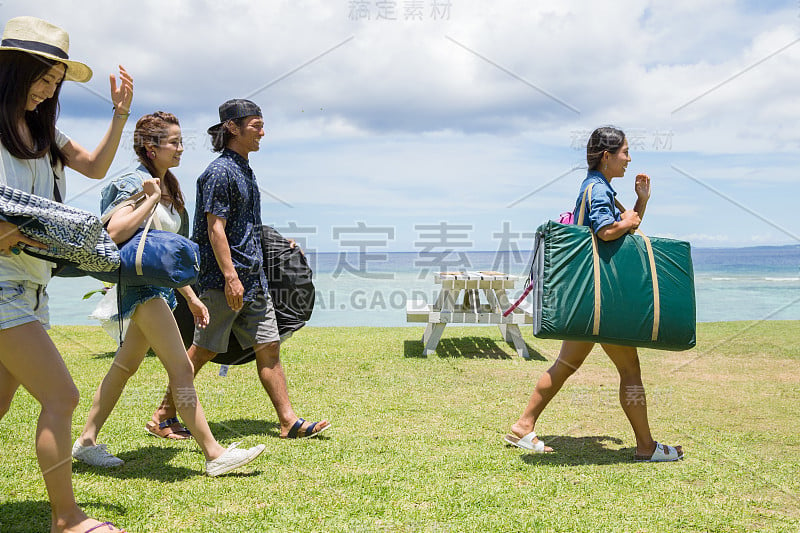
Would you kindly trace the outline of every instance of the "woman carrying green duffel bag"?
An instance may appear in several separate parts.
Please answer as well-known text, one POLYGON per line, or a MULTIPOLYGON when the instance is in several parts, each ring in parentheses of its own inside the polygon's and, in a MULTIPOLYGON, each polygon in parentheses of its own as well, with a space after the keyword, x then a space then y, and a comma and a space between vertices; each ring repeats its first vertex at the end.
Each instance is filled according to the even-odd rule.
MULTIPOLYGON (((650 195, 650 177, 644 174, 636 175, 634 187, 637 198, 634 209, 622 211, 616 201, 616 192, 611 184, 612 179, 623 177, 630 160, 628 143, 622 130, 611 127, 600 127, 593 132, 587 144, 588 174, 581 186, 573 215, 578 224, 589 226, 599 240, 614 241, 636 230, 640 224, 650 195)), ((664 445, 653 440, 649 425, 645 395, 636 347, 601 343, 603 349, 614 364, 620 376, 619 397, 622 408, 631 424, 636 440, 635 460, 652 462, 675 461, 683 457, 683 448, 664 445)), ((537 453, 554 451, 537 438, 534 428, 542 412, 570 376, 582 365, 595 343, 590 341, 564 340, 557 360, 539 379, 525 409, 504 439, 509 444, 537 453)))

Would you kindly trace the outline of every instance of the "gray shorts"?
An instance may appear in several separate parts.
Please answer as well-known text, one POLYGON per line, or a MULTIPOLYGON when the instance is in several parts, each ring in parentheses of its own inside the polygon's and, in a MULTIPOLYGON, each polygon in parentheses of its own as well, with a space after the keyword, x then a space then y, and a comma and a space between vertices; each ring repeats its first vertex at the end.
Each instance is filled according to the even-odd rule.
POLYGON ((49 329, 48 296, 44 286, 27 281, 0 281, 0 329, 9 329, 30 322, 39 321, 45 329, 49 329))
POLYGON ((229 306, 223 290, 207 290, 199 297, 208 309, 210 317, 209 324, 204 328, 195 328, 193 343, 199 347, 215 353, 227 353, 229 337, 232 331, 244 350, 259 344, 263 344, 280 341, 273 304, 269 294, 259 293, 253 301, 243 303, 243 307, 238 311, 233 311, 229 306))

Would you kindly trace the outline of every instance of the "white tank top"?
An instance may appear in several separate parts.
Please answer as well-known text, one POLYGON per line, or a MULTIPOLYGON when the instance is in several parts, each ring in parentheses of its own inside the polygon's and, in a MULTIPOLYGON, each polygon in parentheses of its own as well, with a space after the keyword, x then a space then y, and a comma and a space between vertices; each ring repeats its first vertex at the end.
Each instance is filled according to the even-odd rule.
POLYGON ((167 206, 160 202, 158 203, 156 209, 156 215, 162 227, 161 229, 165 231, 169 231, 176 234, 179 230, 181 225, 181 215, 171 206, 167 206))

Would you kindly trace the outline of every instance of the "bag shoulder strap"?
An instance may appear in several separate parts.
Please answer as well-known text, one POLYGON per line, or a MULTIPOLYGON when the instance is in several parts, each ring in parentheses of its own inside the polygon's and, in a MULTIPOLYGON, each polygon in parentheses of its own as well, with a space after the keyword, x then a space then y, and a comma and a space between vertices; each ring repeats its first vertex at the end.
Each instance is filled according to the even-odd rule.
POLYGON ((52 154, 49 154, 53 177, 53 197, 56 202, 63 203, 66 195, 66 178, 63 164, 59 162, 54 161, 52 154))
MULTIPOLYGON (((135 208, 140 202, 144 200, 146 196, 144 192, 142 191, 131 196, 127 199, 121 202, 110 211, 101 217, 101 222, 106 225, 110 219, 120 210, 125 207, 131 207, 135 208)), ((155 229, 162 229, 161 223, 156 211, 157 206, 156 204, 148 218, 152 218, 152 223, 155 229)))
MULTIPOLYGON (((578 225, 582 225, 585 211, 585 207, 587 202, 587 196, 588 200, 589 209, 591 210, 591 192, 594 184, 590 183, 584 191, 581 202, 581 209, 578 218, 578 225)), ((626 210, 619 200, 615 198, 614 202, 617 208, 622 212, 626 210)))
POLYGON ((593 187, 593 183, 590 183, 584 190, 581 201, 580 214, 579 212, 577 225, 583 225, 584 216, 586 208, 587 197, 588 195, 588 201, 589 209, 591 209, 591 192, 593 187))
POLYGON ((137 275, 142 276, 143 274, 142 264, 145 242, 151 225, 157 218, 154 208, 151 214, 148 218, 142 233, 137 249, 135 259, 135 268, 137 275))
MULTIPOLYGON (((638 227, 634 232, 642 238, 646 248, 648 263, 650 268, 652 285, 654 313, 652 333, 651 334, 651 340, 657 341, 660 323, 660 295, 657 272, 654 255, 651 242, 648 236, 643 233, 638 227)), ((625 208, 615 197, 615 204, 621 212, 625 212, 625 208)))
MULTIPOLYGON (((651 339, 657 341, 660 322, 660 296, 656 266, 651 241, 638 227, 635 232, 643 239, 645 245, 652 283, 654 312, 651 339)), ((601 304, 601 292, 600 285, 601 281, 597 238, 595 232, 590 229, 592 239, 594 298, 593 335, 598 336, 600 332, 601 304)), ((578 225, 582 225, 587 198, 591 210, 591 191, 593 184, 589 184, 585 190, 581 203, 581 210, 578 220, 578 225)), ((624 207, 615 197, 615 204, 621 212, 626 211, 624 207)))
POLYGON ((152 218, 153 224, 154 229, 161 230, 163 229, 158 214, 157 209, 159 204, 156 204, 150 216, 152 218))
POLYGON ((106 224, 112 217, 115 214, 120 210, 125 207, 131 207, 135 208, 138 203, 145 199, 145 194, 142 190, 121 202, 109 211, 100 217, 102 223, 106 224))

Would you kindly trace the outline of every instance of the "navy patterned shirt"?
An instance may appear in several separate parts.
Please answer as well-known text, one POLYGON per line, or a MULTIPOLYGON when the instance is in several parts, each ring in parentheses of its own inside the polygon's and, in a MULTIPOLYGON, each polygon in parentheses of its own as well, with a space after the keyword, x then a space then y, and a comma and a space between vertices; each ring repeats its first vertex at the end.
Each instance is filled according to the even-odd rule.
POLYGON ((260 195, 255 176, 247 160, 237 153, 226 148, 218 158, 212 161, 197 181, 197 190, 193 240, 198 243, 200 250, 200 271, 198 279, 199 293, 212 289, 225 289, 224 277, 219 267, 210 242, 206 215, 210 213, 226 221, 225 231, 233 263, 244 289, 244 301, 252 301, 258 292, 266 292, 267 282, 263 269, 263 256, 260 239, 261 233, 260 195))

